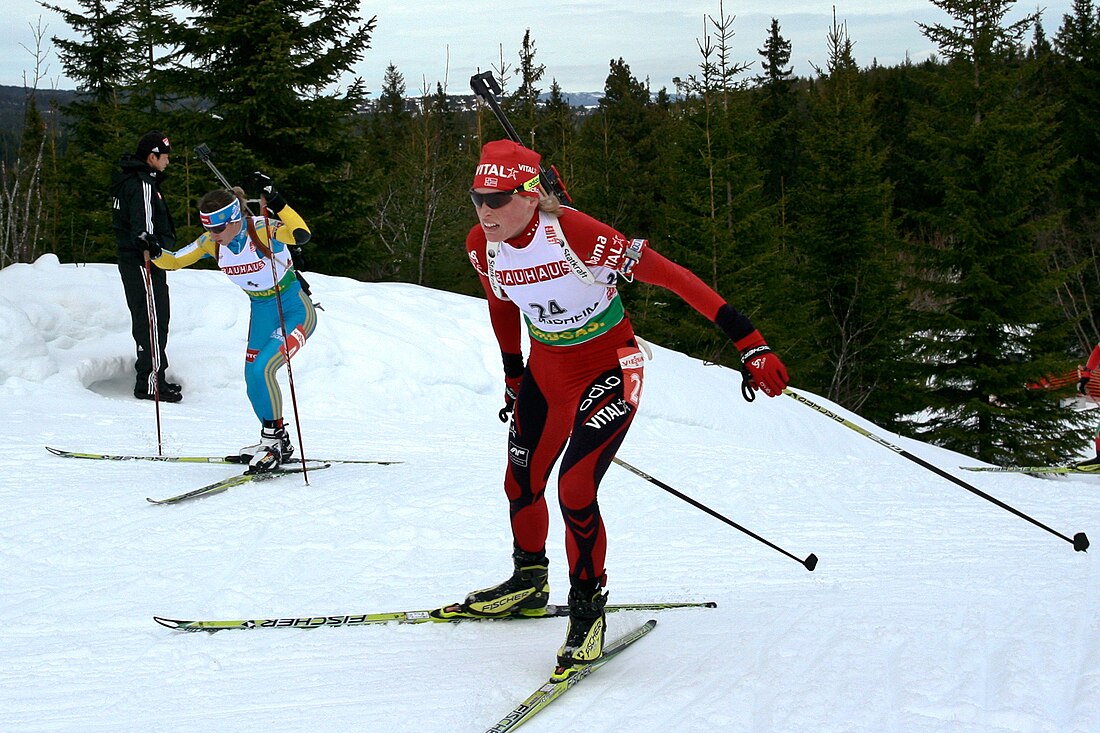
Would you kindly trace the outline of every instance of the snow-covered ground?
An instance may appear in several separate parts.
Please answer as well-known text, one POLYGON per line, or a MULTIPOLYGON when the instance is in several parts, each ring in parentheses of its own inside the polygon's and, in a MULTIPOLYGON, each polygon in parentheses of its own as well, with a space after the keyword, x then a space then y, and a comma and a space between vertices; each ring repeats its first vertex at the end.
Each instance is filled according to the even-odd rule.
MULTIPOLYGON (((233 474, 232 466, 74 460, 48 455, 44 445, 87 451, 156 453, 155 404, 132 398, 132 343, 117 272, 112 266, 64 266, 49 256, 0 271, 0 607, 0 731, 464 732, 486 730, 546 678, 564 633, 565 620, 186 634, 156 625, 153 615, 205 619, 345 614, 435 607, 508 576, 510 543, 502 484, 507 429, 497 419, 502 387, 499 359, 482 301, 408 285, 370 284, 313 274, 311 280, 324 309, 315 335, 293 363, 305 455, 401 460, 397 466, 338 465, 310 476, 246 485, 209 498, 166 507, 146 503, 233 474)), ((1100 617, 1098 549, 1085 553, 790 398, 741 400, 738 374, 658 347, 647 367, 642 410, 619 456, 799 557, 819 556, 815 572, 624 470, 612 466, 600 493, 608 529, 610 601, 715 600, 717 609, 609 615, 611 637, 655 615, 658 629, 531 721, 524 731, 978 732, 1092 733, 1100 729, 1100 617)), ((184 402, 160 407, 165 454, 224 454, 254 441, 258 429, 242 388, 247 299, 216 271, 170 273, 173 306, 169 374, 184 387, 184 402)), ((959 472, 970 459, 889 434, 813 395, 809 397, 1067 535, 1085 531, 1100 541, 1100 480, 959 472)), ((549 549, 554 599, 565 601, 561 518, 553 513, 549 549)))

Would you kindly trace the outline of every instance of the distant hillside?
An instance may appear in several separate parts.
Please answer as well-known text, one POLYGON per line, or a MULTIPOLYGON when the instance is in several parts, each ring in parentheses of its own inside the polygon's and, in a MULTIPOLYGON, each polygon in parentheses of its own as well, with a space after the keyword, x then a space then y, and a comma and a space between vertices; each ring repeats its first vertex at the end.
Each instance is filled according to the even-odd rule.
MULTIPOLYGON (((26 87, 0 85, 0 159, 10 163, 15 157, 16 142, 20 139, 24 120, 26 102, 29 91, 26 87)), ((68 104, 78 98, 79 94, 76 90, 40 90, 34 92, 40 112, 44 115, 49 115, 51 110, 68 104)), ((595 107, 603 96, 603 92, 563 92, 562 97, 573 107, 587 109, 595 107)), ((465 106, 471 106, 475 103, 472 94, 455 98, 463 101, 465 106)), ((417 102, 410 98, 410 108, 415 108, 417 102)), ((542 100, 548 99, 549 93, 543 93, 542 100)))
MULTIPOLYGON (((0 85, 0 159, 7 163, 14 161, 24 122, 25 108, 29 91, 26 87, 0 85)), ((69 90, 36 90, 35 95, 40 113, 47 117, 52 109, 67 104, 77 98, 78 92, 69 90)))
MULTIPOLYGON (((0 85, 0 129, 6 132, 19 130, 22 125, 26 102, 29 91, 26 87, 18 86, 6 86, 0 85)), ((54 103, 58 106, 67 104, 77 98, 78 92, 71 90, 36 90, 35 95, 40 110, 47 112, 54 103)))
MULTIPOLYGON (((24 112, 24 106, 28 91, 25 87, 0 85, 0 130, 4 133, 16 132, 21 128, 24 112)), ((79 93, 73 90, 37 90, 35 93, 40 110, 47 111, 53 103, 61 106, 69 103, 78 97, 79 93)), ((603 96, 603 92, 563 92, 562 97, 573 107, 594 107, 603 96)), ((544 102, 550 95, 545 92, 540 96, 544 102)), ((462 95, 463 97, 472 99, 472 95, 462 95)))
MULTIPOLYGON (((562 92, 562 96, 570 106, 586 108, 595 107, 604 96, 604 92, 562 92)), ((540 100, 544 101, 550 97, 549 93, 544 93, 540 95, 540 100)))

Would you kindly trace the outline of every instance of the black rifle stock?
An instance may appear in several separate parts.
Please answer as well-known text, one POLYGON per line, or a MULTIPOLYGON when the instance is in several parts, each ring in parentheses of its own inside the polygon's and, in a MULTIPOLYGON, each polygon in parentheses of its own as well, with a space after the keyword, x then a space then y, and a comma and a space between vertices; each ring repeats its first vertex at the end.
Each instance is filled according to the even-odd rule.
POLYGON ((194 152, 197 157, 209 167, 215 176, 226 190, 232 191, 233 187, 214 164, 211 159, 213 153, 207 144, 203 143, 198 145, 194 148, 194 152))

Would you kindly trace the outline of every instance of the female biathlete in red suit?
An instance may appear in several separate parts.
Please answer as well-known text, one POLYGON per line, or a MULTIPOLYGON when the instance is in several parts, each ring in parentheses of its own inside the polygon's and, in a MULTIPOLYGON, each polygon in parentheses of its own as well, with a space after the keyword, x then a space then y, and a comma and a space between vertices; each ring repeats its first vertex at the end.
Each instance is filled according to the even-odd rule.
POLYGON ((560 668, 597 659, 603 651, 606 538, 597 500, 597 487, 624 439, 637 410, 643 386, 642 355, 615 285, 622 279, 635 279, 672 290, 727 333, 741 352, 755 387, 772 397, 781 393, 788 381, 786 369, 752 324, 691 272, 658 254, 643 240, 628 240, 613 228, 560 203, 540 189, 539 154, 508 140, 485 144, 470 191, 479 221, 467 235, 467 250, 488 297, 490 320, 503 355, 506 389, 502 420, 513 406, 505 483, 514 542, 514 574, 505 583, 469 594, 461 611, 483 615, 539 614, 549 601, 548 561, 544 552, 549 520, 544 488, 559 457, 558 499, 565 522, 570 585, 570 621, 565 642, 558 652, 560 668), (525 370, 521 353, 521 328, 525 325, 530 337, 530 354, 525 370))

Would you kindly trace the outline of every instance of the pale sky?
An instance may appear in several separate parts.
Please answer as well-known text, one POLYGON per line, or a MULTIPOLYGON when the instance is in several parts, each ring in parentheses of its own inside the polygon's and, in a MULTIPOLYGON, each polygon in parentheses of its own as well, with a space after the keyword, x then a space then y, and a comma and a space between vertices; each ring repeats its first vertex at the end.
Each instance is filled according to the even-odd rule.
MULTIPOLYGON (((380 89, 385 69, 391 61, 404 76, 410 95, 443 82, 450 93, 468 93, 468 78, 477 71, 500 67, 502 51, 505 63, 514 68, 525 31, 530 28, 536 51, 535 61, 547 67, 541 88, 547 91, 553 78, 567 92, 602 91, 611 59, 623 58, 636 78, 649 81, 653 90, 674 89, 672 77, 696 74, 702 59, 698 44, 713 28, 706 17, 734 16, 731 63, 755 62, 748 75, 760 74, 758 49, 763 47, 772 17, 778 18, 782 35, 792 43, 792 64, 797 75, 812 75, 813 65, 824 66, 834 5, 838 22, 846 23, 857 62, 865 68, 875 61, 889 67, 910 58, 920 62, 935 50, 916 23, 945 23, 948 17, 928 0, 791 0, 781 3, 763 0, 727 0, 720 6, 719 0, 645 0, 512 0, 508 2, 477 0, 362 0, 362 16, 379 17, 370 48, 353 72, 362 77, 373 97, 380 89)), ((51 50, 50 37, 71 35, 59 15, 30 0, 4 0, 0 28, 0 85, 20 85, 33 79, 35 28, 40 21, 45 30, 46 71, 38 88, 74 89, 51 50)), ((1072 10, 1073 0, 1050 0, 1042 4, 1026 0, 1015 4, 1010 21, 1041 8, 1046 36, 1052 37, 1072 10)), ((54 0, 54 4, 77 9, 76 0, 54 0)))

